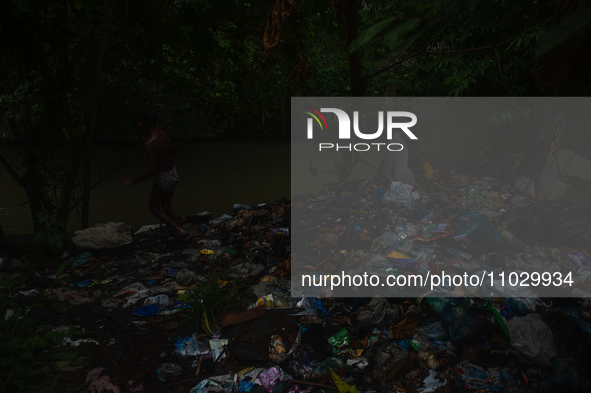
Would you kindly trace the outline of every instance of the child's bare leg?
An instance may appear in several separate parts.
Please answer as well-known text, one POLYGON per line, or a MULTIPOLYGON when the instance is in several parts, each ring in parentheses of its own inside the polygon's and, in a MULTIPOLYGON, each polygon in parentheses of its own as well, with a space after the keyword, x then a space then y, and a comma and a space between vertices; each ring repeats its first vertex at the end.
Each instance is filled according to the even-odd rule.
MULTIPOLYGON (((175 220, 160 209, 160 205, 164 200, 168 193, 161 189, 158 185, 154 184, 151 192, 149 204, 149 209, 152 213, 155 216, 161 221, 172 228, 178 234, 183 234, 187 232, 181 227, 180 222, 176 223, 175 220)), ((178 222, 178 217, 175 218, 178 222)))
POLYGON ((165 196, 162 202, 161 201, 161 206, 165 213, 180 227, 182 227, 182 225, 178 216, 175 210, 172 208, 171 203, 172 198, 174 194, 174 190, 170 192, 166 192, 165 196))

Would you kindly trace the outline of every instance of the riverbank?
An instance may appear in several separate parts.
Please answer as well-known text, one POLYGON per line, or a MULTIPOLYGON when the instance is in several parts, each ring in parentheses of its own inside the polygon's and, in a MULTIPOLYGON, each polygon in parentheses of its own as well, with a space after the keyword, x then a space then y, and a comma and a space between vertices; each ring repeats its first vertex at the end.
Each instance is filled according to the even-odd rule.
MULTIPOLYGON (((290 166, 291 147, 289 142, 211 142, 179 144, 179 155, 174 159, 181 180, 173 199, 173 206, 180 216, 194 213, 195 209, 211 211, 215 216, 225 214, 234 203, 251 204, 268 203, 291 194, 290 166)), ((136 146, 114 150, 108 149, 97 149, 97 163, 100 167, 100 173, 94 165, 92 175, 95 182, 101 173, 116 172, 91 192, 89 224, 93 226, 98 223, 115 222, 125 222, 138 228, 146 223, 158 222, 148 210, 148 200, 153 182, 148 180, 124 189, 118 186, 120 178, 137 176, 146 170, 147 163, 140 147, 136 146), (123 167, 116 169, 124 161, 123 167)), ((25 193, 0 164, 0 182, 3 186, 0 190, 0 223, 6 235, 33 233, 31 214, 25 193)), ((73 212, 67 231, 72 232, 81 227, 77 215, 73 212)), ((17 163, 19 150, 14 148, 2 148, 2 152, 17 163)))
MULTIPOLYGON (((118 391, 205 392, 208 386, 222 390, 309 392, 327 391, 458 391, 467 390, 529 392, 533 386, 548 387, 539 391, 589 391, 591 364, 586 354, 591 350, 591 305, 586 294, 591 293, 589 249, 590 208, 565 202, 547 201, 491 178, 437 170, 414 193, 402 184, 375 178, 316 194, 249 206, 235 204, 230 214, 215 217, 206 213, 188 216, 184 227, 192 236, 185 241, 167 241, 172 232, 164 227, 144 227, 132 232, 130 225, 109 223, 75 233, 70 251, 35 265, 25 259, 9 265, 0 291, 11 292, 10 310, 28 309, 28 326, 8 313, 2 324, 17 324, 14 335, 36 335, 41 322, 48 333, 61 332, 63 345, 48 344, 60 359, 58 388, 66 389, 87 381, 91 392, 118 391), (390 276, 397 281, 453 273, 454 285, 424 285, 365 286, 358 284, 332 289, 334 266, 355 275, 390 276), (479 277, 482 270, 518 277, 531 272, 529 286, 456 284, 455 277, 479 277), (570 276, 575 284, 535 288, 533 272, 551 271, 553 280, 570 276), (331 284, 305 287, 303 276, 330 277, 331 284), (76 353, 88 357, 83 362, 64 360, 76 353)), ((14 336, 0 338, 12 342, 14 336)))

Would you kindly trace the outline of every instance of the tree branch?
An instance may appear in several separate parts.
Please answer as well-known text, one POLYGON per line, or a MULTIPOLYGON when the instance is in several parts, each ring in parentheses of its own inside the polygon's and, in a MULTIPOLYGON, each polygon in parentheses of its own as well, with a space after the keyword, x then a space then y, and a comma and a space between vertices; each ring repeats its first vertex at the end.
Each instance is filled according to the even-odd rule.
MULTIPOLYGON (((122 44, 126 44, 130 43, 133 39, 140 38, 148 36, 156 36, 160 33, 167 30, 180 26, 180 24, 173 25, 168 25, 160 29, 155 29, 157 30, 142 33, 134 36, 128 37, 124 40, 123 38, 106 45, 104 50, 105 52, 113 49, 117 47, 122 44)), ((82 74, 82 70, 93 60, 95 55, 92 54, 80 63, 79 70, 80 74, 82 74)))
POLYGON ((246 41, 253 37, 260 29, 266 21, 267 18, 265 17, 262 21, 258 28, 256 29, 254 33, 253 33, 248 37, 242 40, 237 40, 237 42, 241 42, 246 41))
POLYGON ((514 40, 529 31, 540 26, 541 25, 551 20, 550 18, 538 24, 527 29, 515 36, 509 39, 498 44, 483 47, 466 49, 450 51, 434 52, 425 52, 428 54, 447 54, 467 52, 488 49, 492 49, 505 44, 514 40))
MULTIPOLYGON (((90 191, 91 191, 95 188, 101 183, 105 180, 110 177, 115 173, 134 157, 136 155, 131 155, 133 156, 130 156, 111 171, 106 174, 90 186, 90 191)), ((69 208, 69 209, 68 213, 73 211, 76 207, 78 205, 83 201, 84 197, 85 196, 80 196, 69 208)))
POLYGON ((114 95, 117 91, 117 90, 123 83, 128 76, 131 71, 135 66, 140 59, 142 54, 143 54, 147 47, 150 40, 148 37, 144 42, 143 46, 139 52, 137 53, 135 58, 133 61, 127 68, 123 74, 119 79, 113 88, 110 89, 112 94, 114 95))
POLYGON ((11 176, 22 188, 27 188, 24 186, 26 186, 25 182, 22 177, 23 176, 19 176, 14 168, 10 163, 7 158, 5 158, 1 153, 0 156, 0 162, 7 170, 11 176))
POLYGON ((502 73, 502 71, 499 57, 496 45, 494 49, 497 60, 498 65, 499 69, 499 73, 501 77, 503 76, 502 73))
POLYGON ((386 71, 404 62, 421 53, 426 51, 426 50, 438 34, 445 23, 447 19, 447 16, 442 22, 430 39, 423 49, 412 54, 403 59, 392 64, 388 66, 365 77, 367 80, 386 71))
MULTIPOLYGON (((443 22, 440 26, 427 45, 422 49, 382 69, 367 76, 368 79, 384 72, 414 57, 422 53, 434 55, 458 53, 482 50, 487 49, 495 49, 496 52, 496 47, 500 46, 512 41, 531 30, 538 27, 547 22, 551 20, 551 17, 542 22, 531 27, 527 29, 515 36, 509 39, 498 44, 483 47, 466 49, 450 51, 432 52, 426 50, 435 37, 443 24, 443 22)), ((500 61, 499 66, 500 68, 500 61)))

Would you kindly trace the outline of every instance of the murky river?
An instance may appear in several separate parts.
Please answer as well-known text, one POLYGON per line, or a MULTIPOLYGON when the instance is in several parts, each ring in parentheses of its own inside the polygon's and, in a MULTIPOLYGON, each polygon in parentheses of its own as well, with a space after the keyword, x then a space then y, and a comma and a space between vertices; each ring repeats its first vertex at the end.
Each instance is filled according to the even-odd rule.
MULTIPOLYGON (((181 179, 173 200, 173 206, 181 216, 195 212, 210 211, 216 216, 232 210, 232 205, 236 203, 255 205, 262 202, 270 203, 282 197, 290 198, 290 142, 204 142, 179 145, 179 156, 174 160, 181 179)), ((109 173, 120 162, 128 156, 129 161, 105 182, 94 189, 91 194, 90 224, 110 222, 126 222, 135 227, 158 222, 148 210, 148 200, 153 181, 149 179, 128 188, 119 188, 118 183, 121 178, 138 176, 148 168, 145 156, 137 146, 122 148, 115 154, 106 149, 99 149, 97 156, 98 165, 93 168, 96 176, 98 166, 102 173, 109 173)), ((32 233, 32 222, 24 191, 11 177, 4 167, 0 164, 0 223, 6 235, 32 233)), ((16 159, 17 147, 2 147, 2 152, 16 159)), ((79 221, 73 214, 68 230, 79 229, 79 221)))

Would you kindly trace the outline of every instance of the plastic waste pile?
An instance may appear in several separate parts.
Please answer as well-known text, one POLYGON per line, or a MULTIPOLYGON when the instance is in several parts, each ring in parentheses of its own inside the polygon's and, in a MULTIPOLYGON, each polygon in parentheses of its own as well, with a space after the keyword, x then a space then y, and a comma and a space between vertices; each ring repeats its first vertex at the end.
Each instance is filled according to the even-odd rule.
MULTIPOLYGON (((234 305, 212 321, 206 315, 188 335, 176 326, 169 330, 170 348, 151 372, 160 386, 186 386, 189 392, 254 392, 279 393, 312 391, 367 392, 371 391, 412 392, 471 391, 476 392, 591 391, 588 354, 590 349, 591 317, 588 299, 591 290, 591 215, 589 207, 560 202, 547 202, 526 192, 528 188, 500 184, 491 178, 471 177, 460 173, 436 171, 431 180, 439 191, 427 193, 418 187, 375 179, 349 184, 344 188, 258 206, 234 204, 233 211, 215 218, 206 212, 188 217, 185 227, 192 237, 189 243, 169 244, 162 240, 163 226, 147 226, 134 234, 134 253, 113 258, 73 252, 62 256, 63 269, 49 268, 40 274, 49 279, 69 277, 71 283, 41 292, 37 289, 21 287, 15 296, 26 298, 42 297, 68 303, 70 307, 98 306, 149 323, 177 316, 191 316, 199 306, 190 299, 206 283, 213 268, 220 274, 219 287, 234 288, 234 305), (345 298, 325 290, 320 297, 292 290, 291 277, 304 272, 321 275, 336 260, 351 270, 395 274, 436 274, 442 271, 481 271, 530 272, 542 268, 556 272, 572 272, 572 278, 581 284, 575 288, 559 288, 571 297, 539 298, 528 292, 499 293, 493 285, 467 290, 458 297, 443 296, 443 291, 399 293, 400 288, 389 288, 387 295, 361 296, 352 288, 345 298), (301 220, 291 223, 292 212, 301 220), (291 244, 295 234, 302 243, 291 244)), ((53 312, 35 316, 59 326, 68 324, 67 315, 53 312)), ((101 345, 117 344, 116 337, 106 337, 101 345)), ((16 278, 18 272, 6 273, 16 278)))

